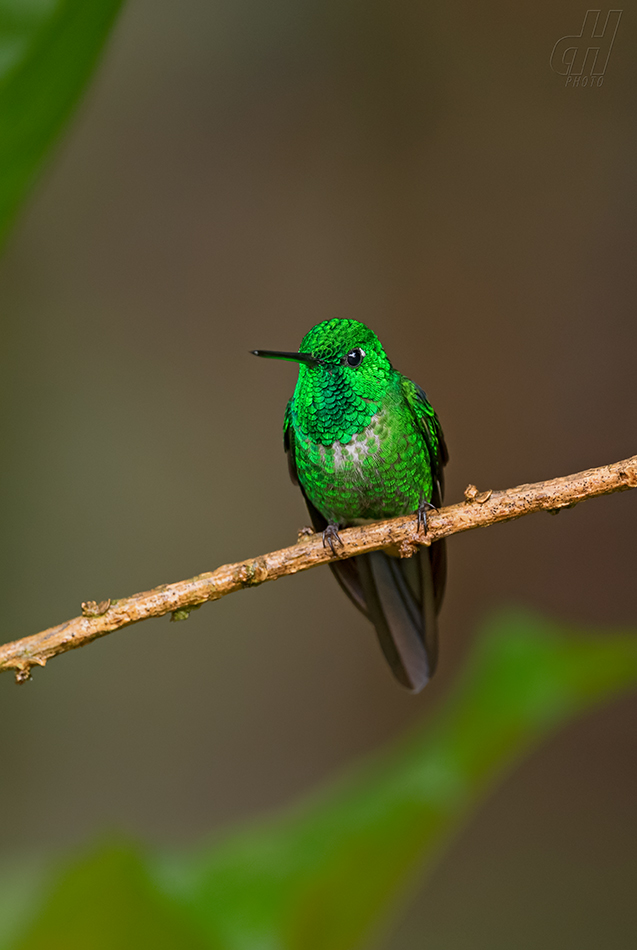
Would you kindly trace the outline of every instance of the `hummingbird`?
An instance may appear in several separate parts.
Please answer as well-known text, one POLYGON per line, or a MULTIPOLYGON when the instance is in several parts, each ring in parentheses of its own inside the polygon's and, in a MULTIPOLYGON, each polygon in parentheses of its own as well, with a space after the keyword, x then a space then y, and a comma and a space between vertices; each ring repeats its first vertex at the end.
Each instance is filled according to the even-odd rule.
POLYGON ((298 383, 285 411, 283 439, 292 482, 301 488, 315 532, 322 532, 323 543, 335 556, 328 564, 350 600, 373 623, 383 652, 397 680, 413 692, 419 692, 433 675, 437 661, 437 616, 443 598, 446 576, 445 540, 420 547, 412 558, 399 558, 384 550, 339 559, 340 528, 414 513, 418 531, 427 529, 427 511, 442 505, 444 486, 443 469, 449 458, 440 422, 423 389, 393 367, 375 333, 361 322, 350 319, 331 319, 318 323, 304 336, 298 352, 252 350, 253 355, 299 363, 298 383))

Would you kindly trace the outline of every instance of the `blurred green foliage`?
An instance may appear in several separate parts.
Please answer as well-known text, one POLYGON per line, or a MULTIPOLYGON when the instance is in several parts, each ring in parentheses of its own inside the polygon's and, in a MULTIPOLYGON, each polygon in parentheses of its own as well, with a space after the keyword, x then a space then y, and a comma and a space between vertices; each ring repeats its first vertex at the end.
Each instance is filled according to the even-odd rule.
POLYGON ((123 0, 0 0, 0 241, 4 238, 19 206, 33 182, 46 151, 52 144, 87 83, 105 39, 123 0))
POLYGON ((51 872, 45 889, 38 875, 18 940, 4 942, 3 950, 49 950, 60 948, 152 947, 307 950, 343 950, 356 947, 388 914, 415 875, 434 860, 444 843, 499 776, 552 729, 576 714, 620 693, 637 683, 637 638, 632 634, 601 631, 594 636, 517 611, 495 616, 481 633, 467 670, 435 718, 392 749, 376 756, 330 787, 272 821, 241 830, 187 855, 151 856, 133 843, 107 843, 51 872))

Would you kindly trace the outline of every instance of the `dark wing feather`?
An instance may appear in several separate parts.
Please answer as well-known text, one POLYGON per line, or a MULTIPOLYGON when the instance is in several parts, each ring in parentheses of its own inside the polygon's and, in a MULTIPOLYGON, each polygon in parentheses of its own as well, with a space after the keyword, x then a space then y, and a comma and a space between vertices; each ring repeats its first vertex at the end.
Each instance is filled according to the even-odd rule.
POLYGON ((284 449, 286 454, 288 465, 288 469, 291 480, 294 485, 299 485, 295 456, 294 435, 291 418, 291 400, 287 403, 284 421, 283 435, 284 449))

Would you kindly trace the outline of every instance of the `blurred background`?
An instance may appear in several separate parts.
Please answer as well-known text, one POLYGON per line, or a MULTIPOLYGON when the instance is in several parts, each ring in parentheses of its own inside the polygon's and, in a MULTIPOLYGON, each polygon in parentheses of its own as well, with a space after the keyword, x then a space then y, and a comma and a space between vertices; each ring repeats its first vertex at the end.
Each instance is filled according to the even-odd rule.
MULTIPOLYGON (((293 543, 307 518, 300 494, 288 481, 281 436, 283 411, 296 379, 294 366, 254 360, 250 348, 294 349, 313 323, 334 316, 364 320, 377 332, 395 366, 425 387, 442 421, 451 452, 447 500, 459 501, 467 483, 499 489, 618 460, 635 453, 636 247, 635 17, 626 7, 602 87, 570 88, 548 66, 555 41, 580 30, 586 7, 570 2, 526 5, 395 2, 132 0, 123 12, 95 82, 14 232, 0 267, 3 330, 0 579, 3 641, 29 634, 78 614, 82 600, 118 597, 293 543)), ((630 493, 452 539, 439 674, 424 694, 413 698, 393 682, 369 627, 322 568, 207 605, 182 624, 150 620, 57 660, 19 689, 9 675, 0 678, 0 799, 2 860, 23 852, 60 851, 110 829, 127 831, 160 845, 188 844, 229 823, 282 806, 431 712, 452 685, 480 620, 491 606, 517 602, 582 625, 636 625, 634 562, 637 496, 630 493)), ((437 950, 634 947, 637 928, 636 699, 625 700, 575 724, 536 752, 480 810, 378 948, 437 950)))

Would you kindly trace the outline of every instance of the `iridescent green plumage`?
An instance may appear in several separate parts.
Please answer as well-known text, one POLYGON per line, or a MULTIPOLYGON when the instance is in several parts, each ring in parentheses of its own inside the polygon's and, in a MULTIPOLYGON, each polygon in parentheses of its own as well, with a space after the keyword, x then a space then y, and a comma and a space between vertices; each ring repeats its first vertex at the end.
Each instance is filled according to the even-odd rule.
MULTIPOLYGON (((331 547, 340 527, 365 521, 423 512, 427 506, 438 506, 442 499, 442 469, 448 458, 440 424, 422 389, 393 368, 374 332, 358 321, 332 319, 316 325, 303 339, 298 355, 255 351, 259 355, 299 360, 299 379, 285 414, 284 439, 292 477, 302 488, 316 530, 325 530, 331 547)), ((436 662, 435 614, 442 598, 445 570, 444 547, 439 543, 423 550, 414 562, 396 560, 383 552, 332 562, 330 566, 354 603, 374 622, 385 653, 400 681, 414 690, 420 689, 432 674, 436 662)))

